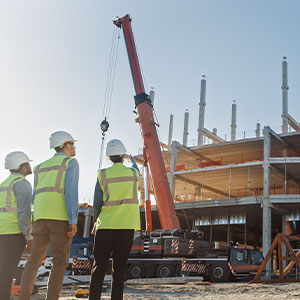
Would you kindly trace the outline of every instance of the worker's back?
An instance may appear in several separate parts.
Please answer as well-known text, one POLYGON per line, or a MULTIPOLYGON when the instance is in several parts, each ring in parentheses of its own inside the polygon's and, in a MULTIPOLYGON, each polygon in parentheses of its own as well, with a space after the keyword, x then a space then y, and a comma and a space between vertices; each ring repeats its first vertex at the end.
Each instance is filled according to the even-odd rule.
POLYGON ((98 178, 103 194, 103 204, 100 215, 97 220, 97 229, 129 229, 140 230, 140 217, 138 197, 138 171, 133 168, 129 168, 120 163, 115 163, 112 167, 98 171, 98 178))

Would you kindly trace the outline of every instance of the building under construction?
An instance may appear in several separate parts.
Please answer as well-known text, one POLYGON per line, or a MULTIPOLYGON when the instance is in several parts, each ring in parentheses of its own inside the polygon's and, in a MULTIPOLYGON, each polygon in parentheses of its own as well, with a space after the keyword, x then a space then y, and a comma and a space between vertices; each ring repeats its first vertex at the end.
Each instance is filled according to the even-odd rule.
MULTIPOLYGON (((205 239, 211 242, 219 242, 225 245, 233 241, 250 246, 263 248, 263 255, 267 252, 273 239, 277 232, 295 231, 300 217, 300 174, 299 170, 300 156, 300 139, 299 124, 288 113, 288 96, 287 65, 286 56, 282 63, 282 133, 277 133, 267 126, 263 128, 261 137, 260 123, 256 126, 256 137, 247 139, 236 140, 236 102, 232 106, 231 140, 225 141, 217 135, 216 129, 209 131, 204 126, 206 79, 202 78, 199 109, 198 146, 187 147, 188 125, 188 112, 185 113, 185 118, 182 143, 172 140, 173 116, 170 117, 169 138, 168 145, 161 144, 165 150, 163 156, 176 209, 182 228, 196 228, 205 232, 205 239), (210 140, 209 144, 204 143, 204 137, 210 140)), ((160 228, 157 209, 152 206, 153 228, 160 228)), ((137 157, 138 161, 142 164, 142 157, 137 157)))

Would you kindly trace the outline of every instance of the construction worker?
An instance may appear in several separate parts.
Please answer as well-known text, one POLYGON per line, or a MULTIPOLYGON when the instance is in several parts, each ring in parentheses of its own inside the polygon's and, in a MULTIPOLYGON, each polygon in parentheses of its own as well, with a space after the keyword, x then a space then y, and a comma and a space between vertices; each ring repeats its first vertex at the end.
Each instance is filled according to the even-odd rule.
POLYGON ((62 286, 65 270, 68 264, 69 254, 72 238, 77 233, 78 201, 78 191, 79 169, 77 160, 73 158, 75 155, 75 144, 76 140, 68 133, 64 131, 58 131, 51 134, 50 139, 50 149, 55 149, 56 152, 54 156, 34 168, 34 189, 33 193, 34 221, 32 234, 33 238, 31 255, 26 265, 22 275, 21 284, 21 300, 29 300, 34 286, 37 271, 45 256, 49 243, 52 248, 53 266, 49 278, 47 290, 47 300, 57 300, 62 286))
POLYGON ((8 153, 5 159, 5 168, 10 171, 10 176, 0 184, 0 300, 9 300, 10 298, 13 275, 16 270, 22 254, 27 243, 27 251, 30 252, 32 238, 31 233, 32 229, 31 222, 31 203, 32 191, 31 184, 24 178, 32 172, 29 159, 27 155, 20 151, 8 153))
POLYGON ((133 241, 134 230, 140 230, 140 215, 138 197, 138 181, 139 171, 135 168, 129 168, 123 165, 126 150, 123 144, 120 140, 114 139, 108 142, 106 150, 106 154, 113 163, 112 167, 98 171, 98 178, 95 189, 94 200, 94 216, 96 230, 94 252, 94 262, 91 274, 89 300, 100 300, 102 291, 102 286, 110 255, 112 251, 113 264, 112 269, 112 277, 111 300, 122 300, 125 275, 128 257, 133 241))

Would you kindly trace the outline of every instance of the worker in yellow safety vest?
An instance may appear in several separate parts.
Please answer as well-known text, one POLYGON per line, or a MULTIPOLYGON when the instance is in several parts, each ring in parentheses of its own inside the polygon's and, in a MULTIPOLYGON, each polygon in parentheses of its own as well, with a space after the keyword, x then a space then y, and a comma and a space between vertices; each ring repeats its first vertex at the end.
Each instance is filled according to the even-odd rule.
POLYGON ((15 151, 8 154, 5 159, 5 168, 10 171, 10 176, 0 184, 0 300, 10 300, 12 282, 14 274, 27 243, 27 251, 30 252, 32 238, 31 233, 32 229, 31 222, 31 203, 32 191, 31 184, 24 178, 28 175, 32 173, 29 157, 23 152, 19 151, 15 151))
POLYGON ((53 266, 49 278, 47 292, 47 300, 57 300, 62 286, 65 270, 67 266, 72 238, 77 233, 78 201, 78 190, 79 168, 77 160, 74 158, 75 154, 75 144, 76 140, 67 132, 63 131, 56 131, 50 137, 50 149, 54 149, 56 152, 54 156, 34 168, 34 189, 33 193, 34 221, 32 234, 33 238, 31 255, 26 265, 22 275, 21 284, 21 300, 30 300, 30 296, 34 286, 36 274, 45 256, 49 244, 52 246, 53 266))
POLYGON ((138 180, 139 174, 138 169, 134 161, 132 160, 134 167, 130 168, 123 165, 126 150, 123 144, 120 140, 114 139, 108 142, 106 150, 106 154, 113 163, 112 167, 98 171, 98 177, 95 189, 94 200, 94 216, 96 233, 95 237, 94 256, 94 262, 91 274, 89 300, 100 300, 102 291, 102 286, 110 255, 112 253, 113 264, 112 269, 112 277, 111 300, 119 300, 123 299, 123 289, 128 257, 133 242, 134 230, 140 230, 140 216, 138 196, 138 180))

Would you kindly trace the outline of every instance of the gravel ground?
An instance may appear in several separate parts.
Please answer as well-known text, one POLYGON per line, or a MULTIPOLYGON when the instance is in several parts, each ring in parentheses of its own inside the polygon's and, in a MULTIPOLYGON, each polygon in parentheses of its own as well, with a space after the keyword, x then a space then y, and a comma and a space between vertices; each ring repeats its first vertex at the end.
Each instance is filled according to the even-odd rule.
MULTIPOLYGON (((199 299, 216 300, 238 299, 249 300, 257 299, 272 300, 286 299, 293 300, 300 299, 300 283, 263 284, 238 283, 214 283, 210 285, 189 284, 179 285, 139 285, 129 284, 125 289, 124 296, 124 300, 165 300, 169 299, 192 300, 201 300, 199 299)), ((60 298, 64 300, 75 300, 74 294, 77 287, 73 287, 71 290, 65 289, 60 298)), ((41 300, 45 299, 45 290, 40 290, 39 295, 32 296, 32 300, 41 300)), ((110 292, 106 292, 102 294, 102 299, 110 299, 110 292)))

